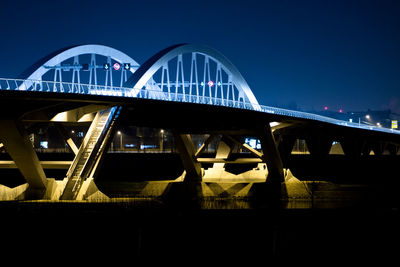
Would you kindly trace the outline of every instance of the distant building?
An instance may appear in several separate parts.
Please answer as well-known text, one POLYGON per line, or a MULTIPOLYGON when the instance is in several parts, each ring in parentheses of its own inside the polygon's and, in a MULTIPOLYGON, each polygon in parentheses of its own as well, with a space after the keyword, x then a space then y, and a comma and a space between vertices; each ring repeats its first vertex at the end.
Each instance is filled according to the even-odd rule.
POLYGON ((400 122, 400 114, 392 113, 391 110, 371 110, 369 109, 366 111, 339 112, 329 110, 325 110, 317 112, 313 112, 321 115, 337 119, 350 122, 370 125, 383 127, 386 128, 392 128, 392 121, 396 121, 400 122))

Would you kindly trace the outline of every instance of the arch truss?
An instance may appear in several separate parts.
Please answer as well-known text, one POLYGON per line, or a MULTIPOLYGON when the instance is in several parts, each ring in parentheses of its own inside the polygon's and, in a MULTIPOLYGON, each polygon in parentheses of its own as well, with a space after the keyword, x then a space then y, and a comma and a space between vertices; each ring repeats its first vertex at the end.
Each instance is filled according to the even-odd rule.
POLYGON ((105 86, 111 89, 117 87, 121 87, 128 78, 139 66, 137 62, 127 55, 113 48, 101 45, 81 45, 63 49, 40 60, 29 69, 28 74, 26 79, 18 84, 18 90, 38 91, 87 94, 98 86, 105 86), (29 73, 33 68, 33 72, 29 73))
POLYGON ((245 107, 247 104, 254 108, 259 105, 255 97, 251 91, 247 83, 239 72, 230 61, 217 51, 205 46, 186 44, 182 44, 167 48, 155 55, 142 65, 138 70, 124 85, 124 87, 133 88, 139 95, 144 94, 152 94, 152 97, 162 98, 166 100, 173 101, 196 103, 218 105, 234 107, 245 107))

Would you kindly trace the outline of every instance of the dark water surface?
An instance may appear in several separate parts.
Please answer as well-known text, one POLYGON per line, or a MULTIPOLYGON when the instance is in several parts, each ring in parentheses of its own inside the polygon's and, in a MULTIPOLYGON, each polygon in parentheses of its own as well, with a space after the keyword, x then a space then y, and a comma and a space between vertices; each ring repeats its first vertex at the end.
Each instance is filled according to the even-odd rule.
POLYGON ((400 236, 399 211, 395 209, 353 208, 345 207, 333 209, 287 209, 277 208, 243 209, 239 207, 231 209, 216 209, 217 204, 207 203, 212 209, 187 208, 188 206, 167 206, 157 201, 143 200, 107 203, 37 202, 0 202, 1 222, 1 254, 6 257, 17 256, 20 261, 28 264, 59 261, 69 265, 78 263, 93 264, 108 262, 113 266, 124 264, 133 265, 141 261, 151 264, 160 261, 191 266, 195 263, 219 262, 270 263, 272 257, 287 260, 295 259, 300 262, 307 262, 322 258, 326 260, 343 259, 360 261, 372 258, 382 261, 391 258, 398 253, 400 236))
MULTIPOLYGON (((275 258, 281 262, 294 261, 298 264, 330 265, 338 259, 340 266, 350 262, 358 265, 376 263, 380 266, 387 266, 386 262, 397 258, 400 247, 399 181, 395 166, 399 163, 398 159, 346 161, 340 158, 333 158, 328 161, 315 162, 302 157, 290 159, 287 166, 300 181, 325 181, 341 184, 362 184, 373 190, 368 192, 367 197, 356 203, 338 199, 333 200, 313 199, 309 201, 283 201, 277 206, 256 205, 245 199, 211 199, 193 203, 176 202, 171 205, 158 200, 144 199, 134 199, 104 203, 70 202, 13 202, 0 202, 0 251, 3 261, 22 266, 69 266, 73 265, 130 266, 165 265, 195 266, 200 265, 210 266, 221 265, 261 266, 271 264, 275 258)), ((159 167, 155 176, 159 180, 175 177, 182 170, 174 168, 166 172, 166 168, 173 164, 160 155, 151 155, 151 161, 130 159, 139 155, 130 155, 127 159, 120 157, 109 158, 97 183, 113 181, 131 181, 132 173, 137 174, 136 181, 143 181, 149 168, 148 162, 159 167), (165 172, 171 177, 164 177, 165 172)), ((13 176, 3 175, 0 177, 11 177, 9 181, 1 181, 16 183, 13 176)), ((174 156, 171 161, 180 161, 174 156)))

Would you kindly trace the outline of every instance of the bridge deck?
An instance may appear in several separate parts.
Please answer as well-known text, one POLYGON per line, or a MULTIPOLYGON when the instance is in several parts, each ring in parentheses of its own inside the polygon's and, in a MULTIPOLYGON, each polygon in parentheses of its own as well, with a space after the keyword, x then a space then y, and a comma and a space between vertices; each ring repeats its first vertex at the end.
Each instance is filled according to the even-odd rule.
POLYGON ((290 110, 261 105, 245 102, 214 98, 203 96, 178 93, 173 94, 158 90, 151 90, 147 89, 143 90, 135 89, 124 87, 115 87, 97 85, 95 86, 88 84, 73 84, 64 82, 60 82, 8 79, 0 78, 0 84, 7 84, 7 90, 1 88, 0 93, 6 95, 12 93, 17 93, 14 95, 25 96, 31 100, 40 101, 50 98, 66 99, 78 101, 87 101, 93 103, 103 103, 126 104, 131 103, 133 99, 150 100, 159 102, 182 103, 186 103, 198 106, 202 109, 209 106, 224 107, 242 110, 248 110, 268 114, 279 121, 280 117, 296 120, 327 123, 337 126, 359 129, 377 132, 382 132, 395 135, 400 135, 400 131, 374 126, 344 121, 310 113, 290 110), (77 86, 81 89, 76 92, 71 91, 53 92, 42 90, 45 86, 42 84, 46 84, 48 88, 58 87, 63 88, 73 88, 77 86), (36 89, 40 83, 43 88, 36 89), (27 88, 30 90, 22 89, 20 88, 27 88), (10 84, 13 88, 9 88, 10 84))

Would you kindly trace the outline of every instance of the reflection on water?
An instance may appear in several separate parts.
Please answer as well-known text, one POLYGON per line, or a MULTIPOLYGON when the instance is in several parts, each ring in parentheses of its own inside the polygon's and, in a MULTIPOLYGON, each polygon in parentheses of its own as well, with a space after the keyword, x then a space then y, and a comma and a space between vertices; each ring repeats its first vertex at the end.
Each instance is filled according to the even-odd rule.
MULTIPOLYGON (((352 201, 340 200, 313 200, 282 200, 279 206, 283 209, 331 209, 344 208, 359 207, 363 205, 352 201)), ((261 203, 255 202, 250 199, 242 199, 238 198, 232 199, 213 199, 210 198, 206 199, 202 199, 200 202, 200 209, 249 209, 260 208, 265 207, 265 203, 261 203)))
POLYGON ((238 198, 230 199, 216 199, 208 198, 206 199, 202 199, 200 202, 200 207, 203 209, 248 209, 252 208, 249 200, 247 199, 236 199, 238 198))
MULTIPOLYGON (((106 202, 102 202, 105 206, 108 203, 123 207, 130 209, 132 208, 147 209, 157 209, 181 207, 189 207, 197 209, 210 210, 246 210, 262 208, 269 208, 273 206, 263 201, 257 201, 251 198, 218 198, 208 197, 206 198, 197 199, 190 202, 184 200, 180 200, 172 202, 163 200, 158 198, 114 198, 110 199, 106 202)), ((353 208, 366 207, 368 203, 363 202, 339 199, 292 199, 282 199, 280 202, 276 203, 282 209, 326 209, 353 208)))

